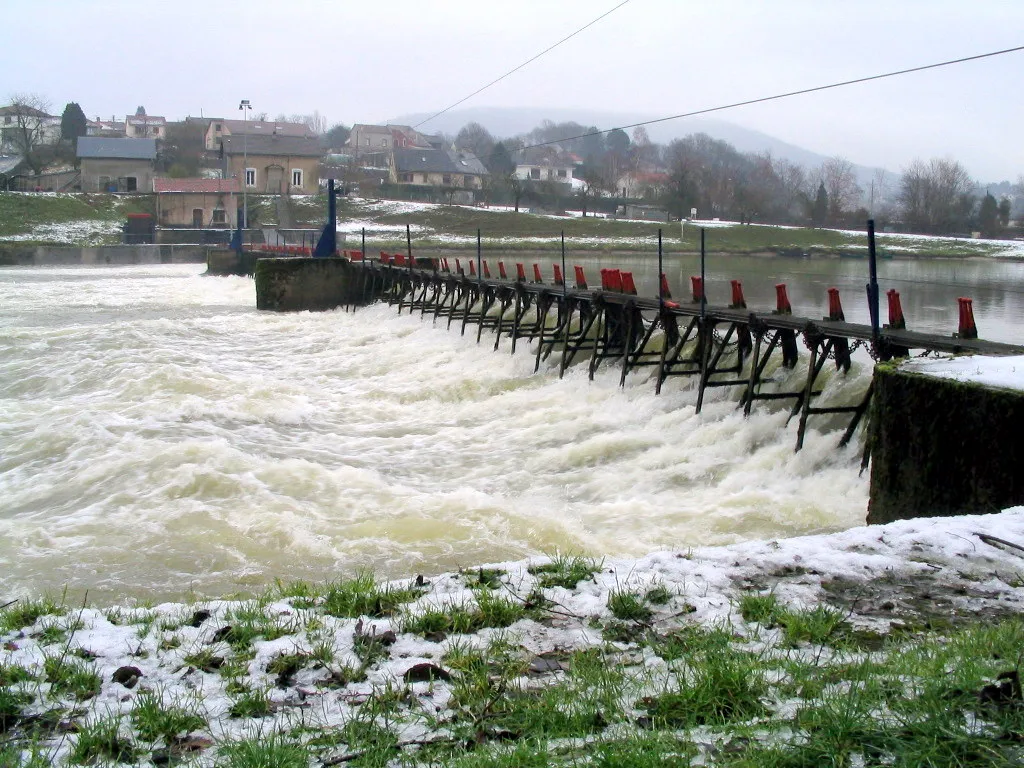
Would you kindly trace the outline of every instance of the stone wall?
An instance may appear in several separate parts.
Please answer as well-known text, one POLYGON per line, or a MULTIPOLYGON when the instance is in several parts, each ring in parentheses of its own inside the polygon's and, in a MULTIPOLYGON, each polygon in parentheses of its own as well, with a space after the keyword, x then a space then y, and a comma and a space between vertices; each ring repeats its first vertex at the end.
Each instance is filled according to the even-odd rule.
POLYGON ((906 372, 891 364, 876 365, 869 437, 872 451, 868 524, 884 523, 899 519, 995 512, 1024 502, 1024 393, 906 372))

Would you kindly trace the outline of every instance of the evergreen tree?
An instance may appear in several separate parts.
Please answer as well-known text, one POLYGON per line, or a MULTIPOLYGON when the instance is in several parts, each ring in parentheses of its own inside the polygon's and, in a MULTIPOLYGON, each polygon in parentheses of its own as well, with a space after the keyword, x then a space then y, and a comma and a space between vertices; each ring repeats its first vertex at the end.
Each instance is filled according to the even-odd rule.
POLYGON ((822 226, 825 222, 828 215, 829 199, 824 182, 820 182, 812 210, 812 225, 816 227, 822 226))
POLYGON ((500 176, 506 176, 512 173, 515 169, 515 164, 503 141, 499 141, 494 146, 489 156, 485 158, 480 158, 491 173, 500 176))
POLYGON ((999 201, 998 212, 998 218, 1000 225, 1004 228, 1008 227, 1011 215, 1011 201, 1008 197, 1004 197, 999 201))
POLYGON ((999 227, 998 218, 999 214, 997 200, 989 193, 986 194, 981 203, 978 215, 978 222, 979 228, 984 236, 989 237, 996 236, 999 232, 999 227))
POLYGON ((61 123, 61 140, 68 142, 76 142, 77 138, 87 134, 87 119, 83 111, 78 103, 72 102, 67 104, 62 114, 61 123))

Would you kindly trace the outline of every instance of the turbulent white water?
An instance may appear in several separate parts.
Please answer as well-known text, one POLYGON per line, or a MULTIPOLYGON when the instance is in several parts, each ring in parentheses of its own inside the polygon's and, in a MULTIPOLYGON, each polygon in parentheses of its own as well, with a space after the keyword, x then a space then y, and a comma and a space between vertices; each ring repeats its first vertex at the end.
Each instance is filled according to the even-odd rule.
MULTIPOLYGON (((633 556, 656 549, 846 528, 864 522, 868 480, 858 475, 860 448, 836 449, 841 433, 825 421, 813 422, 803 452, 794 453, 795 422, 786 427, 786 412, 759 402, 747 420, 736 407, 736 392, 709 389, 703 413, 695 415, 693 381, 675 378, 658 397, 648 373, 634 374, 620 390, 617 367, 602 368, 592 383, 577 365, 561 381, 553 364, 534 374, 532 353, 491 352, 493 337, 485 332, 485 344, 383 305, 347 313, 257 313, 251 279, 204 278, 199 265, 118 268, 0 270, 0 597, 64 588, 96 598, 130 595, 177 598, 191 590, 210 596, 257 588, 277 578, 327 580, 367 567, 393 577, 561 550, 633 556)), ((870 368, 860 364, 848 377, 832 376, 824 398, 852 400, 866 388, 870 368)))

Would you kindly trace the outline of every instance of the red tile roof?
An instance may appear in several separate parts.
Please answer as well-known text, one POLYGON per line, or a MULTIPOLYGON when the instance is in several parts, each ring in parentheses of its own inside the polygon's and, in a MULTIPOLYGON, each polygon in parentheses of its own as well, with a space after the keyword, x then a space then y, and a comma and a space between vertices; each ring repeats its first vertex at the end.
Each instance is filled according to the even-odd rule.
POLYGON ((167 178, 158 177, 153 180, 155 193, 240 193, 240 186, 237 178, 221 179, 189 178, 167 178))

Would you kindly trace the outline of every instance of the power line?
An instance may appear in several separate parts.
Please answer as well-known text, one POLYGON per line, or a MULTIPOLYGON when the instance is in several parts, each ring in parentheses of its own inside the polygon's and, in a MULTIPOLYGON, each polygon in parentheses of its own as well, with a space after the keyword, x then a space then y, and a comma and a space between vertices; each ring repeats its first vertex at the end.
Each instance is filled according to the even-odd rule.
POLYGON ((513 74, 601 20, 629 2, 631 0, 623 0, 619 4, 599 16, 521 64, 463 98, 413 126, 413 128, 418 128, 468 100, 513 74))
POLYGON ((1023 45, 1016 47, 930 64, 818 86, 733 103, 606 129, 589 132, 575 136, 524 146, 521 150, 551 145, 608 133, 617 130, 624 130, 687 117, 691 117, 761 103, 872 81, 988 58, 1024 50, 1023 45))

